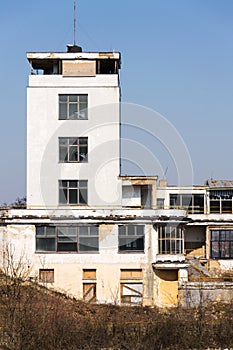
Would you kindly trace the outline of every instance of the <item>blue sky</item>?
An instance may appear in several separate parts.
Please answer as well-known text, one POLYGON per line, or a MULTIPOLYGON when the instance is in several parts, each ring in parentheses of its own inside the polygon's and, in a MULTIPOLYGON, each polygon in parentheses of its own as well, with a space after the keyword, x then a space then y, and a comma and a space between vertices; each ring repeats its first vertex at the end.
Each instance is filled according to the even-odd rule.
MULTIPOLYGON (((122 63, 121 80, 123 101, 139 104, 157 111, 171 122, 181 135, 190 153, 193 166, 195 184, 203 184, 206 179, 212 177, 218 179, 233 179, 233 164, 232 160, 233 142, 232 132, 233 118, 233 0, 147 0, 143 1, 121 0, 115 2, 107 0, 77 0, 78 13, 77 26, 78 43, 82 46, 84 51, 120 51, 122 55, 122 63)), ((1 1, 0 22, 1 72, 1 117, 0 140, 1 146, 0 203, 13 201, 16 197, 25 195, 26 169, 26 87, 30 68, 26 58, 26 51, 66 51, 66 44, 73 42, 73 0, 59 1, 61 0, 19 1, 1 1)), ((168 169, 166 173, 169 182, 173 182, 172 167, 164 165, 168 169)), ((152 151, 156 153, 156 146, 152 151)))

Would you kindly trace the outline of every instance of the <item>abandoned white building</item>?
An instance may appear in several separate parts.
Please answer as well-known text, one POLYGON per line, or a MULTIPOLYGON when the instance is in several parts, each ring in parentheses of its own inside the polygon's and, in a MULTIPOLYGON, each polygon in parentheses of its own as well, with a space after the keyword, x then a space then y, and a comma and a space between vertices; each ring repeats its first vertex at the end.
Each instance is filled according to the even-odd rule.
MULTIPOLYGON (((40 282, 81 299, 103 303, 127 303, 164 306, 186 305, 188 292, 191 297, 190 302, 195 303, 201 289, 212 299, 228 299, 232 297, 231 270, 233 266, 233 181, 208 181, 205 186, 179 187, 168 186, 164 180, 158 182, 157 176, 120 176, 120 93, 119 72, 121 65, 120 52, 83 52, 79 46, 70 46, 67 53, 28 53, 27 57, 32 68, 27 93, 27 209, 2 209, 0 234, 2 249, 9 244, 14 247, 15 261, 23 256, 32 269, 32 275, 38 275, 40 282)), ((6 262, 2 259, 3 268, 6 262)))

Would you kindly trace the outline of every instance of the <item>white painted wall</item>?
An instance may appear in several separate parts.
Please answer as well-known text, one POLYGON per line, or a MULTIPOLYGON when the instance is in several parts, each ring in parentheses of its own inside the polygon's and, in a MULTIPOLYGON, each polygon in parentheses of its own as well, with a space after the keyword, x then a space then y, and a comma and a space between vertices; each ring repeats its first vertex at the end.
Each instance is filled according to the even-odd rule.
POLYGON ((98 75, 94 77, 87 77, 67 78, 57 75, 39 76, 30 76, 27 94, 27 203, 29 208, 58 207, 58 179, 88 180, 88 206, 97 207, 119 206, 121 202, 121 183, 117 178, 119 174, 119 136, 120 120, 119 103, 120 95, 117 75, 98 75), (69 164, 65 163, 59 164, 58 159, 58 137, 83 136, 88 136, 89 156, 88 163, 82 164, 77 163, 69 164), (71 120, 63 121, 58 119, 58 94, 88 94, 88 120, 71 120))

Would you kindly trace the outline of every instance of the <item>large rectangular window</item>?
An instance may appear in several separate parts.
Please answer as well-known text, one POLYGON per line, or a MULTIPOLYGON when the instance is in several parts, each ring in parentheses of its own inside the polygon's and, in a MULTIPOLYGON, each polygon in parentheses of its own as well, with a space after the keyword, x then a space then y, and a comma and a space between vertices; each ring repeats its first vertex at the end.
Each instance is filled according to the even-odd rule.
POLYGON ((188 211, 188 213, 193 214, 200 214, 204 213, 204 194, 170 194, 170 207, 173 209, 184 209, 188 211))
POLYGON ((36 226, 36 251, 39 252, 93 252, 98 251, 99 247, 99 233, 98 226, 92 225, 85 225, 81 226, 36 226))
POLYGON ((144 250, 144 225, 121 225, 118 227, 119 247, 119 251, 122 252, 127 251, 127 252, 131 251, 136 252, 143 252, 144 250))
POLYGON ((87 180, 59 180, 59 204, 87 205, 87 180))
POLYGON ((158 227, 159 235, 159 254, 183 254, 183 231, 181 227, 176 225, 171 225, 167 224, 169 225, 162 225, 158 227))
POLYGON ((225 230, 211 230, 210 233, 211 245, 210 250, 210 254, 212 259, 232 259, 233 257, 233 230, 227 230, 223 229, 225 230))
POLYGON ((209 192, 210 202, 210 213, 232 213, 232 205, 233 191, 231 190, 212 190, 209 192))
POLYGON ((65 163, 76 162, 87 162, 88 148, 88 138, 86 137, 59 137, 59 162, 65 163))
POLYGON ((74 94, 69 95, 65 94, 61 94, 60 96, 59 94, 59 119, 62 120, 79 120, 88 119, 88 112, 87 114, 88 106, 88 96, 85 94, 80 95, 74 94))

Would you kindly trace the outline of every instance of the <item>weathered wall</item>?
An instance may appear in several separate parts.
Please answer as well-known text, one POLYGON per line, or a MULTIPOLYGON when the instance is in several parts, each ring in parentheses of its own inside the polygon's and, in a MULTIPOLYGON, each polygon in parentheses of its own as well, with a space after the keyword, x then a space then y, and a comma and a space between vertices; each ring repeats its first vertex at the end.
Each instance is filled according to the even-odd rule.
POLYGON ((185 282, 183 283, 179 283, 178 293, 179 305, 187 307, 196 307, 206 305, 211 302, 228 302, 233 300, 233 282, 185 282))

